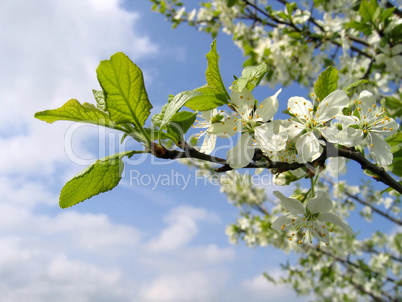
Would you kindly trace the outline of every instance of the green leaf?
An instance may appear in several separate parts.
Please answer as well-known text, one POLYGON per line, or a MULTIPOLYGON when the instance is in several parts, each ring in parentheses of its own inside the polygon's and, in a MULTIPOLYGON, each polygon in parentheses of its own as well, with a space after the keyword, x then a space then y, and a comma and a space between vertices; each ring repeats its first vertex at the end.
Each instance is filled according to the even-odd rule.
POLYGON ((386 138, 385 139, 390 146, 392 147, 396 146, 400 144, 402 144, 402 132, 400 131, 386 138))
POLYGON ((268 66, 267 64, 263 62, 258 65, 254 66, 248 66, 242 70, 242 76, 233 82, 231 88, 234 92, 235 91, 239 93, 242 92, 245 87, 251 92, 260 82, 268 71, 268 66))
POLYGON ((391 172, 396 175, 400 177, 402 177, 402 160, 397 160, 399 161, 395 161, 390 165, 388 166, 391 172))
POLYGON ((156 114, 151 117, 151 122, 158 127, 160 127, 162 123, 163 118, 168 104, 162 105, 161 112, 156 114))
POLYGON ((385 10, 381 12, 380 17, 380 22, 386 21, 385 20, 389 17, 390 17, 396 8, 397 7, 390 7, 392 8, 385 9, 385 10))
POLYGON ((226 94, 222 93, 220 90, 206 86, 197 89, 195 90, 202 93, 202 95, 197 95, 189 99, 185 104, 185 106, 193 110, 197 111, 203 111, 210 110, 228 103, 228 100, 226 94))
POLYGON ((365 21, 373 21, 373 17, 375 13, 378 6, 375 0, 363 0, 361 3, 359 10, 359 12, 364 22, 365 21))
POLYGON ((190 90, 192 91, 185 91, 178 94, 168 103, 161 123, 160 128, 163 128, 171 119, 174 114, 181 109, 187 101, 194 97, 203 95, 202 92, 194 90, 190 90))
POLYGON ((233 6, 235 3, 236 5, 237 0, 226 0, 227 4, 227 5, 229 8, 233 6))
POLYGON ((366 22, 362 22, 352 21, 353 22, 346 23, 345 26, 346 27, 352 28, 362 32, 363 34, 367 36, 371 34, 372 30, 372 27, 368 24, 366 22))
POLYGON ((381 100, 382 107, 386 109, 387 114, 392 117, 401 117, 402 115, 402 100, 392 96, 388 96, 381 100))
POLYGON ((211 49, 206 56, 208 64, 207 68, 206 73, 207 86, 217 89, 221 94, 225 94, 227 99, 231 98, 230 97, 226 89, 221 77, 219 69, 219 56, 216 49, 216 41, 215 39, 211 45, 211 49))
POLYGON ((186 111, 182 111, 173 115, 170 121, 167 125, 167 133, 175 138, 176 142, 181 139, 183 138, 183 136, 189 129, 194 122, 196 118, 196 113, 186 111))
POLYGON ((337 89, 337 83, 339 78, 337 69, 331 66, 324 71, 320 74, 314 86, 316 96, 321 100, 322 100, 329 94, 337 89))
POLYGON ((64 120, 87 123, 105 126, 111 128, 120 129, 109 117, 107 113, 97 108, 93 105, 88 103, 80 104, 76 99, 72 99, 67 102, 61 107, 57 109, 43 111, 35 113, 35 118, 39 119, 46 122, 51 123, 56 122, 54 121, 64 120))
POLYGON ((119 183, 124 167, 122 159, 125 155, 130 157, 137 151, 127 151, 115 154, 96 161, 96 162, 78 174, 64 185, 60 194, 59 204, 61 208, 67 208, 101 193, 111 190, 119 183))
POLYGON ((105 94, 105 108, 110 114, 110 118, 118 124, 123 123, 132 123, 141 130, 150 113, 152 106, 148 98, 145 88, 141 69, 137 66, 123 53, 116 53, 108 60, 102 61, 97 69, 97 74, 99 82, 105 94))
POLYGON ((97 108, 103 111, 106 111, 106 106, 104 94, 102 90, 98 90, 92 89, 93 94, 97 104, 97 108))
POLYGON ((363 79, 364 80, 359 80, 352 83, 344 88, 343 91, 350 97, 353 91, 353 89, 357 87, 362 84, 368 83, 368 81, 363 79))

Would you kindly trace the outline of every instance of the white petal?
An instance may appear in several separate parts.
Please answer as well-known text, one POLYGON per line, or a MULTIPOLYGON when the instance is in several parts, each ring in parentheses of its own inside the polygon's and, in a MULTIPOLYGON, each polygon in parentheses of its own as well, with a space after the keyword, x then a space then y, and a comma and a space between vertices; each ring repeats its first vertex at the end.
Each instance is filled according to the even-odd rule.
POLYGON ((204 140, 202 146, 201 144, 200 152, 204 153, 209 154, 214 150, 216 142, 216 135, 208 133, 206 133, 204 140))
POLYGON ((322 121, 327 121, 333 118, 333 117, 341 112, 343 108, 347 106, 349 102, 349 98, 345 92, 341 90, 335 90, 322 100, 319 103, 317 114, 317 121, 324 122, 322 121))
POLYGON ((277 97, 279 93, 280 93, 282 89, 279 89, 274 95, 263 100, 258 106, 255 112, 255 114, 256 120, 260 121, 264 121, 272 120, 273 116, 277 112, 279 105, 277 97))
POLYGON ((356 116, 346 116, 342 114, 339 114, 335 116, 337 120, 339 120, 340 121, 342 125, 349 126, 357 124, 359 120, 356 116))
POLYGON ((251 161, 254 155, 255 151, 254 147, 252 145, 253 141, 251 137, 248 133, 243 133, 235 147, 234 147, 227 152, 227 162, 232 168, 236 169, 244 167, 248 165, 251 161))
POLYGON ((207 111, 202 111, 201 114, 202 117, 205 121, 210 122, 213 115, 212 116, 213 112, 212 111, 214 110, 209 110, 207 111))
POLYGON ((315 135, 311 132, 308 132, 300 136, 296 143, 296 148, 298 153, 298 157, 297 160, 304 163, 312 161, 318 158, 321 154, 323 150, 323 149, 315 135))
POLYGON ((290 121, 282 121, 282 124, 286 125, 286 127, 288 134, 289 139, 292 139, 299 135, 302 130, 303 132, 305 125, 298 122, 292 120, 290 121))
POLYGON ((277 152, 285 148, 287 139, 288 138, 287 133, 285 128, 278 124, 274 122, 269 123, 265 123, 255 128, 254 127, 255 138, 260 148, 265 152, 273 151, 277 152))
POLYGON ((321 133, 328 141, 333 143, 337 143, 337 135, 339 134, 340 130, 333 126, 328 126, 330 127, 320 127, 319 129, 321 133))
POLYGON ((353 235, 353 231, 349 225, 342 221, 339 217, 332 213, 324 213, 320 215, 319 216, 318 218, 320 221, 329 222, 339 226, 345 231, 349 234, 353 235))
POLYGON ((312 214, 321 213, 325 213, 331 210, 333 205, 333 204, 328 195, 328 194, 322 191, 318 191, 314 198, 310 199, 308 202, 307 207, 312 214))
POLYGON ((285 226, 289 224, 292 220, 289 216, 289 214, 287 214, 279 217, 272 223, 271 228, 275 229, 276 230, 281 230, 282 226, 285 225, 285 226))
POLYGON ((347 127, 340 131, 337 135, 335 141, 331 141, 329 142, 336 143, 349 147, 356 146, 362 143, 363 139, 363 131, 364 130, 347 127))
POLYGON ((274 191, 273 193, 276 197, 280 199, 282 206, 287 210, 293 214, 298 215, 303 215, 305 214, 305 210, 303 205, 299 200, 291 198, 289 198, 285 196, 280 192, 278 191, 274 191))
POLYGON ((393 159, 393 155, 390 151, 390 145, 379 135, 374 133, 370 133, 368 137, 367 136, 369 143, 369 149, 371 157, 376 161, 378 165, 383 166, 387 165, 392 164, 393 159))
POLYGON ((243 119, 248 120, 251 113, 254 108, 255 100, 255 99, 251 93, 247 88, 244 88, 242 92, 238 93, 234 91, 232 91, 231 96, 231 102, 235 105, 237 113, 238 112, 240 116, 241 115, 243 119))
POLYGON ((224 138, 235 135, 237 132, 241 131, 242 127, 242 124, 237 120, 231 119, 229 119, 222 122, 216 123, 211 124, 211 125, 207 130, 207 132, 214 134, 220 137, 224 138))
POLYGON ((305 119, 310 117, 310 113, 313 108, 313 106, 311 102, 302 97, 291 97, 288 101, 288 107, 290 112, 295 115, 299 118, 301 119, 305 119))
POLYGON ((360 93, 359 98, 360 104, 359 102, 359 107, 361 107, 363 113, 366 115, 369 109, 373 108, 372 107, 376 102, 375 96, 373 94, 366 90, 365 90, 360 93))
POLYGON ((384 123, 380 122, 378 122, 377 126, 373 126, 370 130, 372 132, 378 132, 386 136, 388 136, 394 133, 398 130, 399 126, 399 125, 394 119, 390 118, 389 123, 388 121, 384 121, 384 123))

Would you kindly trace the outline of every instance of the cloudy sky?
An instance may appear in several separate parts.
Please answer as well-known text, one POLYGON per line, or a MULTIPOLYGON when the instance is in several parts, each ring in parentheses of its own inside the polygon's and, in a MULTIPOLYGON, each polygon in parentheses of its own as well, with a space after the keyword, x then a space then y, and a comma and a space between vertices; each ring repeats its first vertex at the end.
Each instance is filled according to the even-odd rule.
MULTIPOLYGON (((151 12, 149 1, 85 0, 1 0, 0 5, 0 217, 0 298, 2 302, 28 301, 34 302, 61 301, 270 301, 295 298, 289 288, 271 286, 261 275, 265 270, 275 276, 280 274, 279 263, 288 256, 269 248, 250 249, 241 244, 237 246, 230 245, 225 234, 225 226, 236 219, 239 211, 228 203, 217 186, 206 185, 201 181, 195 186, 195 174, 176 162, 164 165, 147 157, 137 166, 131 165, 117 188, 64 211, 58 207, 59 192, 66 181, 96 159, 105 155, 117 145, 119 135, 91 126, 80 126, 67 122, 60 122, 50 125, 33 118, 34 112, 59 107, 72 97, 84 102, 93 102, 92 89, 99 89, 95 71, 99 62, 122 50, 143 69, 148 93, 156 114, 169 95, 204 85, 205 55, 209 50, 211 38, 190 28, 183 27, 173 31, 161 15, 151 12), (180 175, 192 175, 192 183, 187 188, 184 183, 167 183, 155 187, 150 175, 180 175), (148 179, 140 179, 138 175, 148 175, 148 179)), ((233 74, 240 75, 242 60, 240 51, 232 45, 229 38, 222 35, 218 40, 218 50, 221 54, 221 64, 225 82, 229 85, 233 74)), ((264 87, 263 93, 272 95, 274 91, 264 87)))

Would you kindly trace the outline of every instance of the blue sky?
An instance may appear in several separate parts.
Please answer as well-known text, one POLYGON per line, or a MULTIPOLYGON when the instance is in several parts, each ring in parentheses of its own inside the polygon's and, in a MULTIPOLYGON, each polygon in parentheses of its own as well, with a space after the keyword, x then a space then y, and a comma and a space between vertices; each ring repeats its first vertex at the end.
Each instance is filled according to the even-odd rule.
MULTIPOLYGON (((130 175, 168 175, 179 173, 195 178, 195 174, 179 163, 156 165, 149 156, 138 166, 128 166, 125 177, 117 188, 64 211, 58 207, 58 195, 64 183, 87 165, 117 146, 118 134, 89 126, 81 126, 65 121, 50 125, 33 118, 35 111, 59 107, 72 97, 84 102, 93 102, 92 89, 99 89, 95 71, 99 62, 122 50, 143 70, 148 93, 156 114, 170 95, 205 84, 206 55, 212 41, 210 37, 185 26, 172 30, 161 15, 151 12, 149 1, 129 1, 125 4, 112 0, 93 0, 71 1, 62 0, 20 1, 5 0, 0 2, 0 60, 1 64, 0 83, 0 230, 0 291, 2 301, 203 301, 256 301, 297 300, 289 287, 273 287, 261 275, 265 270, 276 277, 280 275, 279 263, 289 256, 270 248, 248 248, 241 244, 234 246, 229 243, 225 233, 225 226, 236 219, 239 211, 227 202, 217 186, 198 184, 187 187, 170 185, 152 187, 139 184, 130 175)), ((233 74, 241 75, 243 57, 228 36, 220 34, 217 43, 221 57, 221 70, 224 81, 229 87, 233 74)), ((284 88, 279 98, 284 104, 290 96, 306 94, 305 90, 295 93, 295 87, 284 88)), ((262 87, 256 90, 256 97, 260 99, 273 94, 277 89, 262 87)))

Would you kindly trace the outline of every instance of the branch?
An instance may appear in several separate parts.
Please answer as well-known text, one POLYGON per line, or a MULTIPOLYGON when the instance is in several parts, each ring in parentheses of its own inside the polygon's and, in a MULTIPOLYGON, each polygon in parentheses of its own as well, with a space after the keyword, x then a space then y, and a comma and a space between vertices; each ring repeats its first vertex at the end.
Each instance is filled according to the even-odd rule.
POLYGON ((402 226, 402 221, 395 218, 374 207, 374 206, 363 200, 357 196, 345 191, 345 194, 349 197, 362 204, 363 205, 370 207, 373 211, 382 216, 388 219, 397 224, 402 226))
POLYGON ((327 157, 343 157, 351 159, 359 163, 362 169, 366 169, 372 172, 377 175, 377 177, 373 177, 375 180, 380 181, 392 188, 401 194, 402 194, 402 185, 399 183, 384 170, 385 169, 374 164, 365 158, 360 152, 356 151, 352 148, 337 148, 333 143, 326 142, 327 146, 327 157))
MULTIPOLYGON (((316 166, 323 166, 327 158, 332 157, 343 157, 351 159, 359 163, 362 169, 366 169, 378 176, 372 177, 378 181, 382 182, 402 194, 402 185, 398 182, 382 168, 372 163, 368 160, 359 152, 351 148, 342 147, 338 149, 333 143, 326 142, 326 147, 324 147, 324 151, 318 159, 308 163, 302 163, 294 162, 290 163, 284 162, 277 162, 271 161, 267 156, 261 156, 262 152, 258 149, 256 149, 253 161, 243 168, 262 168, 273 169, 279 172, 294 170, 306 167, 313 172, 316 166), (267 160, 265 161, 257 161, 263 157, 267 160)), ((172 150, 166 149, 166 148, 153 142, 149 150, 151 154, 159 158, 173 160, 183 158, 194 158, 222 165, 222 167, 216 169, 215 171, 219 173, 234 170, 228 165, 226 160, 221 158, 202 153, 190 146, 184 141, 180 141, 177 145, 184 151, 172 150)), ((399 224, 401 223, 396 220, 395 222, 399 224)))

